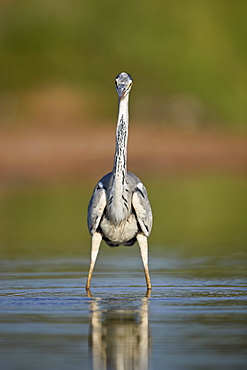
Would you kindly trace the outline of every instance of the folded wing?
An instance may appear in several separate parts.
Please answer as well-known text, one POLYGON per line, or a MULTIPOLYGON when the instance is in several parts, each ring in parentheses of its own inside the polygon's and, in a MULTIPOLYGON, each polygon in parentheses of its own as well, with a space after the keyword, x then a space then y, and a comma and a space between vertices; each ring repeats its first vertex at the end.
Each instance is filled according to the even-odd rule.
POLYGON ((87 218, 88 228, 91 235, 96 231, 98 227, 103 214, 104 210, 106 206, 106 192, 101 183, 98 183, 94 191, 88 207, 88 216, 87 218))
POLYGON ((133 191, 132 203, 138 222, 144 235, 148 237, 150 234, 152 227, 152 212, 147 193, 145 186, 140 182, 136 187, 134 193, 133 191))

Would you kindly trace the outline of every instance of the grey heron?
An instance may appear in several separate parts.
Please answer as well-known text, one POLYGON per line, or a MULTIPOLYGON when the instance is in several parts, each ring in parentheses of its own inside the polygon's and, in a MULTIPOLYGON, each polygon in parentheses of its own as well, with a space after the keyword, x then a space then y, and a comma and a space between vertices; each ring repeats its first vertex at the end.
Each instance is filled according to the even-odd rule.
POLYGON ((111 247, 122 245, 127 246, 131 246, 137 241, 139 245, 146 280, 147 288, 151 290, 151 283, 148 265, 148 244, 147 239, 150 234, 152 226, 152 212, 147 193, 146 188, 137 176, 127 170, 127 150, 128 128, 129 119, 128 108, 129 95, 133 82, 129 74, 122 72, 117 76, 115 81, 118 98, 118 115, 116 131, 116 143, 113 170, 102 178, 95 187, 88 208, 88 214, 87 221, 89 231, 92 237, 91 246, 91 259, 86 286, 89 291, 93 271, 102 239, 111 247))

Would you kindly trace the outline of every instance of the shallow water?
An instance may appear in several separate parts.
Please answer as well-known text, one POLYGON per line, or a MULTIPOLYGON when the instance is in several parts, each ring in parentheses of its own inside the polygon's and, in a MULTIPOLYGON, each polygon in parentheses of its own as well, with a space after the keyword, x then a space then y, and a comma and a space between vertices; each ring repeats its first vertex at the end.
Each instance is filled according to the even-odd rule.
POLYGON ((1 260, 0 313, 1 369, 91 369, 242 369, 246 369, 247 353, 246 311, 247 295, 245 269, 246 263, 242 256, 234 256, 223 259, 205 258, 186 258, 179 256, 170 256, 162 257, 158 254, 151 261, 151 273, 153 288, 151 295, 146 297, 145 281, 138 256, 123 259, 121 255, 114 254, 100 260, 96 267, 92 282, 91 295, 87 295, 84 289, 88 261, 74 258, 34 260, 1 260))

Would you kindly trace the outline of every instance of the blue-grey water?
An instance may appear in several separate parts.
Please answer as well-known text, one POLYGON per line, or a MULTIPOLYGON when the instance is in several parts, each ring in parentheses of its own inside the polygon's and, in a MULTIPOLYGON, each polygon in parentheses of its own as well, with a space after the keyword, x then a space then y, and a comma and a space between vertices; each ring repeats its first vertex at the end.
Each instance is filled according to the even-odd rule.
POLYGON ((245 260, 241 255, 230 256, 218 259, 213 257, 189 258, 178 256, 155 256, 150 260, 153 289, 150 295, 146 294, 145 281, 138 255, 128 259, 124 254, 102 257, 96 266, 92 282, 91 293, 87 294, 84 288, 88 263, 88 259, 72 258, 29 259, 1 260, 0 265, 0 341, 1 347, 0 368, 4 370, 83 369, 165 369, 169 370, 192 369, 227 369, 231 370, 247 368, 247 313, 246 309, 247 299, 245 260))

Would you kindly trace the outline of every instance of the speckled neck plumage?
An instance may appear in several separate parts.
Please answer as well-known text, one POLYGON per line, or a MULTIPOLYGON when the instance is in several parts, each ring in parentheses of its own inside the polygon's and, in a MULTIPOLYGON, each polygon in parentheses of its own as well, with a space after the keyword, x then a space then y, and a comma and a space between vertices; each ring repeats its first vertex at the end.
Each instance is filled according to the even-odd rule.
POLYGON ((119 109, 117 125, 116 132, 116 145, 114 161, 113 172, 113 184, 111 194, 110 193, 113 213, 113 221, 115 224, 119 223, 126 218, 129 214, 129 210, 124 199, 126 173, 127 171, 127 151, 128 129, 128 123, 129 119, 128 114, 128 103, 129 97, 127 94, 126 97, 119 102, 119 109))
POLYGON ((116 145, 114 162, 113 173, 115 173, 116 179, 124 179, 127 169, 127 151, 128 129, 128 123, 129 119, 128 114, 128 94, 124 99, 119 102, 119 111, 116 132, 116 145))

